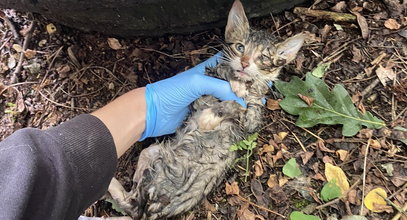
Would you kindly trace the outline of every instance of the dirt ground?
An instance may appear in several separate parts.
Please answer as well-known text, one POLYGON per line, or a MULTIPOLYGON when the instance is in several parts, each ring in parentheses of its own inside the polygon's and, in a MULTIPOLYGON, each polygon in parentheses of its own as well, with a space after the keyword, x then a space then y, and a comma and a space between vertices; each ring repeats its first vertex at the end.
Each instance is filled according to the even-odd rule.
MULTIPOLYGON (((342 1, 317 1, 309 8, 332 12, 337 11, 357 16, 348 21, 336 21, 328 16, 315 17, 291 10, 278 15, 250 20, 253 27, 269 30, 282 39, 304 31, 310 32, 309 38, 296 59, 289 67, 283 70, 281 80, 289 81, 292 76, 303 78, 321 62, 332 62, 322 79, 329 85, 343 84, 360 111, 368 111, 386 123, 386 128, 378 130, 363 129, 354 137, 342 137, 340 125, 321 125, 306 129, 295 126, 296 117, 273 107, 271 103, 282 96, 273 90, 266 113, 264 126, 259 132, 259 138, 249 166, 249 179, 245 181, 245 167, 238 164, 231 169, 224 181, 199 207, 175 219, 282 219, 289 216, 292 211, 299 211, 318 216, 322 219, 340 219, 347 215, 363 215, 370 219, 392 219, 398 212, 395 207, 406 208, 407 156, 405 142, 407 134, 399 129, 407 127, 407 2, 394 0, 342 1), (346 174, 351 189, 343 198, 325 202, 320 199, 321 189, 326 181, 324 164, 328 162, 340 167, 346 174), (388 202, 380 213, 373 212, 362 205, 363 199, 369 191, 378 187, 383 188, 394 206, 388 202), (298 178, 289 178, 282 174, 282 168, 289 158, 296 158, 303 175, 298 178), (232 193, 225 189, 236 181, 240 194, 232 193)), ((158 38, 143 37, 130 39, 115 38, 94 33, 85 33, 54 23, 41 16, 5 9, 0 12, 0 139, 4 139, 16 130, 25 127, 46 128, 57 125, 82 113, 88 113, 104 105, 127 91, 171 76, 193 66, 209 57, 222 47, 223 30, 217 29, 186 35, 168 35, 158 38)), ((137 144, 120 159, 116 177, 129 188, 139 152, 155 140, 151 139, 137 144)), ((119 216, 110 203, 100 200, 85 211, 88 216, 119 216)))

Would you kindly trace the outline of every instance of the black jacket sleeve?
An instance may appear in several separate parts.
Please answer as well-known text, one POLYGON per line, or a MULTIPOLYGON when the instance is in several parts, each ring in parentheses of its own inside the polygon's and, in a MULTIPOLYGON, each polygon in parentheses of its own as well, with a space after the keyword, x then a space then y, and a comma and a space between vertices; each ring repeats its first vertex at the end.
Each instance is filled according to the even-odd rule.
POLYGON ((76 219, 90 205, 105 193, 116 168, 117 162, 117 156, 112 136, 104 124, 97 118, 91 115, 80 115, 69 121, 48 130, 41 130, 30 128, 18 130, 0 143, 0 219, 76 219))

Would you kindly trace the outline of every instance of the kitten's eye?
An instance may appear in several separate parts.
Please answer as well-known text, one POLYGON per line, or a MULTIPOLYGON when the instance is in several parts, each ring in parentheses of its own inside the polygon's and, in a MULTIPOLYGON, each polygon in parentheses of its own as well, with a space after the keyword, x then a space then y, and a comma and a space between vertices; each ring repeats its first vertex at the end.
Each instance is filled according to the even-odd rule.
POLYGON ((279 66, 281 66, 286 64, 286 60, 284 59, 279 59, 276 61, 276 65, 279 66))
POLYGON ((244 52, 245 48, 243 44, 239 43, 238 42, 235 46, 236 50, 242 53, 244 52))

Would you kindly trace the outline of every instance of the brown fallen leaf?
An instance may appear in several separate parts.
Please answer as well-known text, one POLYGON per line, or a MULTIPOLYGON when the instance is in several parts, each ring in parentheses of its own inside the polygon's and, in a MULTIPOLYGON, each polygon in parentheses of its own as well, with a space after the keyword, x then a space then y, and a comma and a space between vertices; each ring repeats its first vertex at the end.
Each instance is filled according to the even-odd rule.
POLYGON ((225 190, 227 195, 239 195, 240 192, 238 184, 235 180, 232 184, 229 184, 227 181, 225 184, 225 190))
POLYGON ((118 39, 114 38, 108 38, 107 41, 110 48, 114 50, 118 50, 123 48, 123 47, 120 43, 118 39))
POLYGON ((363 59, 362 55, 361 50, 357 48, 357 47, 353 45, 352 48, 352 56, 353 54, 352 60, 353 62, 358 63, 363 59))
POLYGON ((255 169, 255 176, 259 177, 260 176, 264 173, 263 167, 260 160, 257 160, 255 163, 254 167, 255 169))
POLYGON ((345 161, 346 160, 348 155, 348 151, 341 149, 336 151, 336 155, 340 158, 341 161, 345 161))
POLYGON ((324 141, 320 140, 319 140, 315 143, 318 148, 322 151, 330 153, 334 153, 335 151, 330 149, 326 147, 324 141))
POLYGON ((306 103, 307 103, 308 106, 312 106, 313 102, 314 102, 314 98, 306 96, 301 94, 296 94, 306 103))
POLYGON ((281 178, 280 176, 278 183, 279 181, 279 186, 281 187, 285 185, 289 180, 287 176, 282 176, 281 178))
POLYGON ((281 109, 281 106, 280 108, 279 104, 281 100, 281 99, 276 100, 270 99, 268 99, 266 103, 266 107, 270 110, 272 110, 272 111, 281 109))
POLYGON ((276 154, 272 156, 272 157, 274 164, 280 159, 283 157, 282 151, 280 149, 276 154))
POLYGON ((368 24, 365 17, 362 16, 359 12, 353 11, 351 12, 357 17, 357 21, 361 30, 361 32, 363 39, 367 39, 369 35, 369 29, 368 24))
POLYGON ((339 2, 334 6, 330 9, 333 11, 338 12, 345 12, 347 6, 345 1, 341 1, 339 2))
POLYGON ((396 30, 400 29, 401 25, 394 19, 390 18, 391 19, 387 19, 384 23, 384 26, 389 29, 392 30, 396 30))
POLYGON ((271 188, 275 187, 275 186, 279 185, 277 178, 277 175, 275 174, 270 174, 270 176, 267 182, 268 187, 271 188))
POLYGON ((381 145, 379 141, 371 139, 370 138, 368 142, 370 145, 370 147, 377 150, 381 148, 381 145))
POLYGON ((334 161, 332 157, 325 155, 327 156, 323 156, 322 161, 325 163, 333 163, 334 161))
POLYGON ((390 80, 394 80, 396 76, 396 75, 392 68, 387 68, 389 67, 384 68, 382 65, 378 65, 380 66, 376 69, 376 74, 383 86, 386 86, 386 82, 390 80))
POLYGON ((31 59, 34 58, 37 52, 35 50, 27 49, 28 50, 24 51, 24 55, 27 59, 31 59))
POLYGON ((326 181, 326 179, 322 174, 318 173, 314 175, 313 174, 312 178, 318 180, 320 180, 324 182, 326 181))
POLYGON ((204 205, 205 210, 213 212, 216 212, 217 211, 216 207, 212 204, 205 198, 203 202, 203 207, 204 205))
POLYGON ((261 151, 261 154, 270 152, 274 152, 274 150, 275 150, 273 146, 268 144, 264 144, 261 151))
POLYGON ((62 65, 56 68, 56 72, 58 73, 61 78, 63 78, 67 77, 67 73, 71 70, 70 66, 67 64, 63 65, 62 65))
POLYGON ((373 130, 371 129, 361 129, 357 135, 357 137, 362 138, 371 138, 373 135, 373 130))
POLYGON ((304 165, 306 165, 310 159, 314 154, 313 150, 312 152, 310 151, 308 151, 301 154, 301 156, 302 160, 304 165))
POLYGON ((351 204, 356 205, 360 205, 361 203, 360 199, 358 198, 357 191, 354 189, 353 189, 349 191, 347 196, 348 198, 348 200, 351 204))

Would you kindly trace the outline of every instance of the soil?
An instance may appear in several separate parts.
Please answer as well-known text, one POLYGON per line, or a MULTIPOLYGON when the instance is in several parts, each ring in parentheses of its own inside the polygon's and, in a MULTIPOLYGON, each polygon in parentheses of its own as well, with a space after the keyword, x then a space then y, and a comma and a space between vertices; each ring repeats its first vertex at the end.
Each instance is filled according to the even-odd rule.
MULTIPOLYGON (((320 125, 305 129, 294 125, 298 117, 291 115, 272 104, 283 96, 273 89, 269 97, 264 126, 259 132, 257 146, 250 160, 247 182, 245 165, 237 163, 228 173, 224 181, 199 207, 175 219, 284 219, 273 212, 288 217, 294 210, 318 216, 322 219, 339 219, 347 215, 362 215, 370 219, 390 219, 398 213, 396 207, 406 208, 407 156, 405 142, 407 134, 400 130, 407 128, 407 10, 403 4, 395 0, 343 1, 331 0, 327 1, 316 1, 310 8, 328 11, 352 12, 359 18, 349 22, 334 21, 325 16, 313 17, 309 15, 301 15, 288 11, 282 14, 250 20, 253 27, 269 30, 282 39, 304 31, 308 32, 309 38, 295 61, 282 71, 281 80, 289 81, 294 75, 304 79, 306 73, 312 71, 322 62, 332 62, 322 78, 331 88, 336 84, 343 84, 359 110, 369 112, 386 123, 386 128, 376 130, 363 129, 354 137, 342 137, 340 125, 320 125), (325 163, 331 163, 343 169, 351 186, 347 196, 327 202, 320 200, 321 189, 326 182, 325 163), (385 189, 389 199, 395 206, 388 203, 383 212, 374 212, 363 206, 362 202, 367 193, 377 187, 385 189), (302 173, 301 177, 289 178, 282 173, 282 168, 290 158, 296 158, 302 173), (239 187, 240 194, 232 193, 224 188, 239 187)), ((53 23, 42 16, 23 13, 8 9, 0 11, 0 135, 1 140, 23 127, 33 127, 43 129, 60 124, 82 113, 89 113, 128 91, 174 75, 200 63, 222 48, 223 30, 215 29, 184 35, 170 35, 154 38, 147 37, 126 39, 114 38, 96 33, 86 33, 53 23)), ((151 139, 137 144, 120 159, 116 176, 126 187, 130 187, 139 152, 155 140, 151 139)), ((100 200, 85 211, 86 216, 119 216, 108 201, 100 200)))

